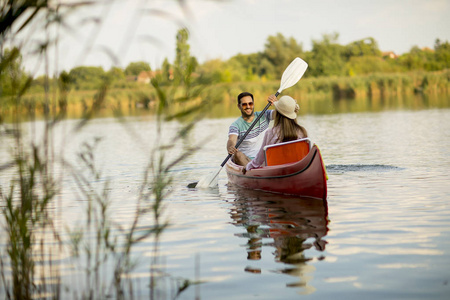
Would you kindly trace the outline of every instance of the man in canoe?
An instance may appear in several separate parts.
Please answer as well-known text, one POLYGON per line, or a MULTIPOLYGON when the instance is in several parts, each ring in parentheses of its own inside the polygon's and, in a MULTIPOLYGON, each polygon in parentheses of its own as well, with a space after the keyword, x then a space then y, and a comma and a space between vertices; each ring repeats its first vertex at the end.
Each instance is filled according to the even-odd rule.
MULTIPOLYGON (((252 94, 248 92, 241 92, 237 98, 237 105, 242 115, 230 125, 228 134, 227 149, 228 153, 233 155, 233 161, 239 165, 246 166, 256 155, 261 147, 265 132, 269 127, 269 123, 273 118, 273 111, 268 109, 255 125, 240 145, 239 150, 235 147, 238 141, 247 132, 254 120, 262 112, 254 112, 254 98, 252 94)), ((268 101, 272 104, 278 99, 273 95, 268 96, 268 101)))

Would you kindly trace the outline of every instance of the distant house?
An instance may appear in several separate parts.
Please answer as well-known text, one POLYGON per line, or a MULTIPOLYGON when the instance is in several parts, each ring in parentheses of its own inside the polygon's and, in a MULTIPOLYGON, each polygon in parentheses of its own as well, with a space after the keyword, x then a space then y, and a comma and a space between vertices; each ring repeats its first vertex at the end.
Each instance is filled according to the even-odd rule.
MULTIPOLYGON (((126 79, 128 81, 134 81, 139 83, 148 84, 152 81, 151 80, 157 76, 162 74, 162 70, 158 70, 154 71, 141 71, 138 76, 133 75, 131 76, 127 76, 126 79)), ((169 80, 173 80, 174 78, 174 73, 173 69, 169 69, 169 80)), ((194 73, 193 72, 192 77, 198 77, 198 74, 194 73)))
POLYGON ((384 58, 397 59, 398 57, 399 56, 392 51, 387 51, 389 52, 383 52, 382 55, 384 58))
POLYGON ((434 52, 434 49, 432 49, 428 47, 423 47, 421 50, 425 52, 434 52))
POLYGON ((157 75, 161 73, 161 71, 141 71, 137 77, 136 76, 136 80, 138 83, 142 83, 149 84, 151 80, 152 79, 157 75))

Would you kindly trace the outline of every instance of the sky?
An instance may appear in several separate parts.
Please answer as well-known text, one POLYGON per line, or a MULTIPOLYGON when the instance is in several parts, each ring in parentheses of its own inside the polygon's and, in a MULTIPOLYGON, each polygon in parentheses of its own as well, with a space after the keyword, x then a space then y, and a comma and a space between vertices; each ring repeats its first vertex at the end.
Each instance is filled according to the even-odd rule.
MULTIPOLYGON (((220 59, 225 60, 239 53, 248 54, 263 51, 268 36, 280 33, 287 38, 293 37, 306 51, 311 50, 313 40, 321 40, 323 34, 339 33, 338 42, 343 45, 372 36, 378 43, 381 51, 393 51, 398 54, 406 53, 414 46, 433 48, 436 38, 450 42, 450 0, 263 0, 186 0, 182 1, 166 0, 108 0, 101 2, 93 8, 77 10, 66 19, 67 26, 50 32, 59 34, 58 50, 51 53, 49 62, 51 70, 69 70, 77 66, 102 66, 106 71, 113 66, 125 68, 130 62, 147 61, 153 69, 159 68, 166 57, 172 63, 175 57, 176 33, 179 28, 186 27, 190 32, 191 55, 195 56, 201 64, 210 59, 220 59), (96 22, 92 22, 92 17, 96 18, 96 22)), ((25 50, 24 57, 27 70, 42 74, 44 66, 25 50)), ((34 38, 43 38, 44 32, 36 32, 34 38)), ((64 2, 77 0, 59 0, 64 2)))

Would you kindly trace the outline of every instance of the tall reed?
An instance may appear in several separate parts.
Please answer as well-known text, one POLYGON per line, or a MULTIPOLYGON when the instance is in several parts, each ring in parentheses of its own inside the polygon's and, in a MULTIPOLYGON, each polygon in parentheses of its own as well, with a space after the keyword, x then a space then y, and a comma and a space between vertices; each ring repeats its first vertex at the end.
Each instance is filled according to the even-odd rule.
MULTIPOLYGON (((186 140, 207 103, 202 95, 204 87, 191 83, 175 82, 171 85, 161 86, 157 80, 139 92, 122 91, 111 94, 111 84, 105 80, 97 91, 71 94, 63 77, 51 84, 47 73, 44 94, 25 95, 32 79, 14 82, 15 89, 12 96, 1 100, 0 115, 10 117, 11 124, 4 124, 0 118, 0 125, 8 127, 4 134, 0 134, 0 142, 11 144, 11 155, 0 159, 1 183, 7 178, 7 185, 0 185, 0 197, 2 233, 0 237, 0 297, 8 299, 102 299, 106 298, 123 299, 132 299, 138 287, 130 275, 136 268, 135 254, 137 245, 145 241, 152 243, 152 259, 149 263, 146 286, 151 300, 161 298, 157 292, 162 288, 159 284, 163 273, 166 280, 175 281, 173 295, 178 295, 195 282, 166 274, 158 265, 159 238, 169 224, 163 217, 164 201, 170 193, 169 187, 173 180, 172 169, 196 150, 195 146, 184 147, 182 152, 173 157, 167 155, 177 142, 186 140), (138 194, 130 204, 134 206, 134 214, 127 224, 118 224, 111 212, 111 198, 109 192, 113 185, 97 165, 98 146, 102 139, 84 142, 78 153, 78 163, 74 164, 67 157, 66 141, 73 138, 86 129, 89 122, 104 110, 111 109, 130 134, 136 134, 123 117, 123 109, 138 103, 153 108, 157 117, 157 136, 145 167, 138 194), (76 182, 81 204, 85 202, 83 223, 75 225, 65 223, 61 216, 65 205, 63 181, 68 179, 69 175, 76 182), (62 121, 68 116, 72 104, 83 113, 67 135, 59 142, 57 133, 64 125, 62 121), (177 121, 179 126, 175 136, 168 141, 162 138, 166 121, 177 121), (67 258, 70 263, 72 281, 68 283, 61 264, 67 258), (28 120, 24 108, 31 116, 31 131, 25 131, 23 121, 28 120), (40 110, 43 122, 33 122, 35 110, 40 110), (122 97, 128 101, 128 106, 123 104, 122 97), (146 226, 150 218, 152 226, 146 226)), ((47 64, 53 42, 50 31, 59 25, 68 14, 93 3, 86 1, 75 3, 55 3, 51 1, 14 0, 2 2, 1 27, 1 41, 12 40, 21 30, 32 27, 47 33, 41 54, 47 64)), ((4 72, 11 64, 11 60, 1 56, 0 72, 4 72)))

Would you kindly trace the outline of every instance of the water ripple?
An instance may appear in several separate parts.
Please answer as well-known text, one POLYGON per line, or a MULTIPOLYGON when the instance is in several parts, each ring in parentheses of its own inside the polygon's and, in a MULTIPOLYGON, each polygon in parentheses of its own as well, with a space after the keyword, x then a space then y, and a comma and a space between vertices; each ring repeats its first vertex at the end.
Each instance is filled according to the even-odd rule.
POLYGON ((328 172, 336 172, 340 173, 349 172, 374 172, 372 171, 380 172, 385 171, 402 170, 405 168, 402 168, 390 165, 374 164, 358 164, 338 165, 333 164, 331 165, 327 165, 326 168, 328 172))

